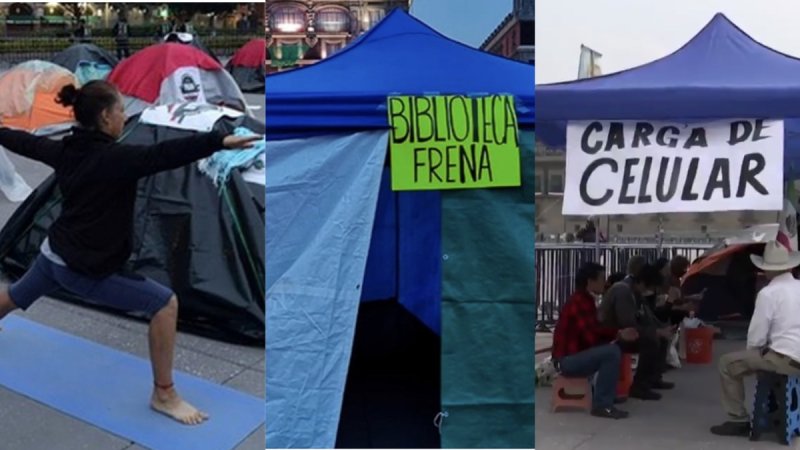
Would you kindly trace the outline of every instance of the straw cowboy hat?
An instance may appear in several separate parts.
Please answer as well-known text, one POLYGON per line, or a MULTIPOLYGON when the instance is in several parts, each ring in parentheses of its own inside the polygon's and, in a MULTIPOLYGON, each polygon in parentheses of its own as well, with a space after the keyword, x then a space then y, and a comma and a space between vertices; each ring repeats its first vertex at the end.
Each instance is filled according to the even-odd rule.
POLYGON ((750 255, 751 260, 755 266, 764 271, 775 272, 787 271, 800 265, 800 252, 790 251, 783 245, 773 240, 766 243, 763 256, 754 255, 750 255))

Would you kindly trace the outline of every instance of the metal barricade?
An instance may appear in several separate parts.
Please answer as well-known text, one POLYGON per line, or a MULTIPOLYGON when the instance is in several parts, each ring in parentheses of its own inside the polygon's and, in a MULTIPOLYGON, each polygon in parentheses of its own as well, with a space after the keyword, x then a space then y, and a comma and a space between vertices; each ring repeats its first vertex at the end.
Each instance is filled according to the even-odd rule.
POLYGON ((647 245, 615 244, 550 244, 537 242, 535 248, 537 323, 540 329, 554 325, 558 317, 558 313, 575 288, 575 275, 582 264, 588 261, 594 261, 606 267, 607 275, 617 272, 625 272, 628 260, 634 255, 642 255, 651 262, 660 257, 670 258, 681 255, 692 261, 711 248, 711 244, 667 244, 660 247, 656 244, 647 245))
MULTIPOLYGON (((116 42, 113 37, 103 36, 94 36, 77 40, 66 37, 43 38, 39 37, 12 37, 0 38, 0 62, 7 66, 15 65, 30 60, 40 60, 49 61, 53 56, 77 42, 91 43, 107 50, 114 54, 116 49, 116 42)), ((220 58, 227 58, 231 56, 240 48, 250 40, 259 36, 253 35, 244 35, 222 34, 215 36, 200 36, 201 41, 220 58)), ((140 50, 148 46, 161 41, 151 37, 130 37, 129 42, 129 48, 132 53, 140 50)))

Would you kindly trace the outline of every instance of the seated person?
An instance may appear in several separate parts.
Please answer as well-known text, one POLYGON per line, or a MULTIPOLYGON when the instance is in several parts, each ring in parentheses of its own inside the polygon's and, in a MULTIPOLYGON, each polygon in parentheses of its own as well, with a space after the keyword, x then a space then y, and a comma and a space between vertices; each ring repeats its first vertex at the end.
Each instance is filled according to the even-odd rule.
POLYGON ((638 255, 634 255, 628 260, 627 267, 626 279, 629 279, 638 276, 642 269, 647 263, 646 257, 636 254, 638 255))
POLYGON ((800 265, 800 253, 790 250, 773 240, 766 244, 763 256, 751 255, 752 264, 763 271, 770 283, 758 293, 752 318, 749 326, 746 350, 726 354, 721 357, 719 363, 722 392, 722 404, 729 420, 710 429, 711 433, 718 435, 748 437, 750 430, 750 417, 745 406, 744 378, 759 371, 767 371, 785 375, 800 376, 800 282, 792 276, 792 269, 800 265))
POLYGON ((670 269, 670 284, 676 287, 680 287, 681 283, 681 280, 687 272, 691 264, 686 256, 678 255, 671 259, 669 263, 670 269))
POLYGON ((688 261, 685 257, 677 256, 671 261, 666 258, 660 258, 656 261, 655 266, 661 272, 663 279, 663 283, 656 291, 656 297, 652 303, 652 307, 656 317, 664 324, 679 325, 688 315, 690 311, 694 311, 694 305, 692 302, 702 299, 702 293, 689 296, 682 295, 680 287, 680 278, 685 272, 688 267, 688 261), (682 270, 681 274, 676 276, 674 272, 682 270), (683 264, 684 260, 687 265, 683 264))
POLYGON ((599 264, 588 262, 581 267, 576 276, 576 290, 563 307, 559 316, 553 337, 552 360, 557 371, 567 377, 588 377, 597 373, 596 383, 592 400, 593 404, 591 414, 598 417, 620 419, 627 417, 628 413, 614 407, 616 389, 619 373, 621 354, 620 348, 612 341, 619 339, 625 341, 633 341, 638 337, 634 328, 618 329, 599 326, 594 296, 602 294, 605 283, 605 268, 599 264))
POLYGON ((610 275, 607 279, 605 284, 604 295, 607 290, 616 283, 625 279, 627 275, 623 272, 615 272, 610 275))
POLYGON ((646 304, 645 298, 651 295, 662 282, 661 274, 654 265, 645 264, 635 276, 629 276, 624 280, 613 285, 604 296, 599 309, 599 317, 602 325, 616 329, 635 328, 639 337, 633 342, 620 342, 623 351, 639 354, 639 363, 630 392, 630 397, 646 400, 659 400, 662 396, 652 389, 672 389, 674 385, 661 379, 666 367, 666 356, 673 330, 672 327, 663 327, 646 304))

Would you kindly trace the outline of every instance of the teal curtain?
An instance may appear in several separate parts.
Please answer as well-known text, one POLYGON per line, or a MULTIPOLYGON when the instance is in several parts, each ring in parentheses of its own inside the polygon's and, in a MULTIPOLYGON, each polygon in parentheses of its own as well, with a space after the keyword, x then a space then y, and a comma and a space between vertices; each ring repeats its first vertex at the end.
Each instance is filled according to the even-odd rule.
POLYGON ((442 420, 442 448, 534 448, 535 411, 534 407, 535 307, 534 229, 535 207, 534 176, 534 133, 528 132, 521 135, 521 160, 523 185, 519 188, 442 191, 442 371, 441 378, 442 411, 447 414, 442 420))
POLYGON ((302 42, 297 44, 283 44, 278 48, 277 44, 270 46, 269 50, 271 62, 271 66, 278 68, 295 66, 309 48, 305 43, 302 42))

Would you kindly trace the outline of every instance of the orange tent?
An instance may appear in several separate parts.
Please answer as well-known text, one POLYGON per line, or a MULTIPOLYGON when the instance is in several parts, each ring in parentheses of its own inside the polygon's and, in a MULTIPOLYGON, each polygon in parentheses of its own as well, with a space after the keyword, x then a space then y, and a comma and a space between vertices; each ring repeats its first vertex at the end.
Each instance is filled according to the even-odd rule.
POLYGON ((723 242, 711 249, 703 256, 691 265, 682 279, 682 283, 691 277, 700 273, 704 273, 712 275, 725 275, 728 269, 728 265, 733 255, 739 252, 747 251, 750 246, 761 245, 771 240, 776 240, 781 227, 777 224, 763 224, 749 227, 732 233, 723 242))
POLYGON ((67 124, 74 121, 71 109, 58 104, 55 100, 58 93, 62 87, 68 84, 79 85, 75 75, 67 69, 51 63, 42 61, 29 61, 18 65, 0 75, 0 90, 3 94, 0 98, 0 114, 2 125, 31 131, 55 125, 67 124))
POLYGON ((736 245, 727 246, 717 251, 711 253, 707 256, 696 262, 690 266, 685 274, 682 278, 682 282, 695 275, 701 273, 708 273, 716 275, 724 275, 727 268, 727 264, 732 255, 740 251, 744 251, 750 244, 734 244, 736 245))

